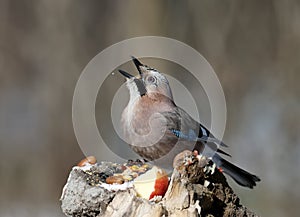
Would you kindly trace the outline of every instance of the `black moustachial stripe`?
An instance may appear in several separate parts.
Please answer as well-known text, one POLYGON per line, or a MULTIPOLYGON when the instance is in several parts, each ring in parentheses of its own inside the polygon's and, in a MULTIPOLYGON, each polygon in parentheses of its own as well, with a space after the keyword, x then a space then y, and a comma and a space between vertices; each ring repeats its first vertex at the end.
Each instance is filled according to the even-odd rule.
POLYGON ((141 79, 134 79, 135 84, 136 83, 138 90, 140 94, 140 96, 144 96, 145 95, 147 91, 143 82, 141 79))

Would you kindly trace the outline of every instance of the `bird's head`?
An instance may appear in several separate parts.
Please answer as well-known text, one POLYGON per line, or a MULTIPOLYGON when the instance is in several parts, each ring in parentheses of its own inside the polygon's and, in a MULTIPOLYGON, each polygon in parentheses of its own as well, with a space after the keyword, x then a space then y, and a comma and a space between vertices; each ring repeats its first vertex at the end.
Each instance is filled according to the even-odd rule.
POLYGON ((142 97, 145 95, 151 96, 153 94, 160 94, 165 96, 172 100, 173 100, 172 92, 171 91, 168 80, 167 79, 164 75, 155 69, 151 68, 146 65, 142 64, 139 60, 134 57, 132 57, 132 59, 140 75, 134 76, 122 70, 119 70, 120 73, 127 78, 127 86, 130 92, 131 97, 138 97, 138 96, 142 97))

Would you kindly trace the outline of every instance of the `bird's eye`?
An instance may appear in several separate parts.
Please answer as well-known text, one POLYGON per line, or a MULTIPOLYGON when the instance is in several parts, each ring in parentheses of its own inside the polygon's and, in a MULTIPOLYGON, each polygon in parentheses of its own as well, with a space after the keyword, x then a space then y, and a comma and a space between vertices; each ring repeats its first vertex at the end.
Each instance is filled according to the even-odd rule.
POLYGON ((154 76, 151 76, 147 77, 147 82, 151 83, 155 83, 156 82, 156 78, 154 76))

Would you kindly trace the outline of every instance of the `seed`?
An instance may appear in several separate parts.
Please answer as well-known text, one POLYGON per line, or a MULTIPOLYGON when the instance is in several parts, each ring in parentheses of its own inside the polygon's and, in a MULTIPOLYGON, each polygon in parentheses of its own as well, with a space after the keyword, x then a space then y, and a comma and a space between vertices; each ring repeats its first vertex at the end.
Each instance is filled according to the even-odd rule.
POLYGON ((97 163, 97 161, 96 157, 92 156, 89 156, 80 161, 77 165, 81 167, 88 165, 92 165, 97 163))
POLYGON ((118 184, 123 184, 124 183, 124 179, 120 176, 111 176, 107 178, 106 179, 106 183, 109 184, 115 184, 113 183, 118 184))

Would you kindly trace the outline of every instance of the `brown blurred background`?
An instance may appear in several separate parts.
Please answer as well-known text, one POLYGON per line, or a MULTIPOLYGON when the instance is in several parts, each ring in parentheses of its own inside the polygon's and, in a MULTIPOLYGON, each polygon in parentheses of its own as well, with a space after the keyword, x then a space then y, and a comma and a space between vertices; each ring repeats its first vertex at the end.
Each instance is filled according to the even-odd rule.
MULTIPOLYGON (((227 125, 224 140, 230 147, 230 153, 234 156, 232 160, 245 168, 259 175, 263 181, 253 190, 244 189, 232 183, 232 185, 244 204, 262 216, 297 216, 300 198, 300 145, 300 60, 300 2, 295 0, 291 1, 214 1, 107 1, 36 0, 24 1, 0 0, 0 216, 6 217, 15 216, 63 216, 60 210, 59 198, 70 169, 84 156, 77 143, 72 126, 72 98, 76 82, 82 70, 93 57, 107 47, 122 40, 136 36, 153 35, 169 37, 179 40, 193 47, 207 59, 215 70, 224 89, 228 107, 227 125)), ((103 86, 109 93, 111 85, 121 85, 124 80, 116 76, 117 83, 103 86)))

